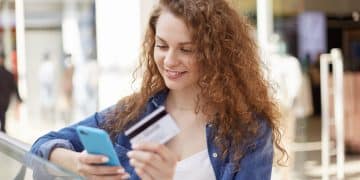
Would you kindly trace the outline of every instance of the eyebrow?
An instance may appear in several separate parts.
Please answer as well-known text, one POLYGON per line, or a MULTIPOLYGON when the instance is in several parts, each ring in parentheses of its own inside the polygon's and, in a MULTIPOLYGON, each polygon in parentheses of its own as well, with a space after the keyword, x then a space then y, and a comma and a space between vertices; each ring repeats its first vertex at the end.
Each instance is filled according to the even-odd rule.
MULTIPOLYGON (((193 44, 193 42, 181 42, 178 44, 182 45, 193 44)), ((161 41, 166 43, 167 41, 156 35, 156 38, 160 40, 161 41)))

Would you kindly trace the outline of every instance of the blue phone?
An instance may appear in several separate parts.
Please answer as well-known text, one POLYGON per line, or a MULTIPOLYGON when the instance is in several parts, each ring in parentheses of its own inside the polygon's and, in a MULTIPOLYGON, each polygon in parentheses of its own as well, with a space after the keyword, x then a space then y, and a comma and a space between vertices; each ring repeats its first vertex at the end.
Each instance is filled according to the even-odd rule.
POLYGON ((77 133, 83 145, 88 153, 91 154, 103 155, 107 156, 110 160, 106 163, 106 165, 115 166, 120 166, 120 163, 111 141, 108 134, 104 130, 96 128, 84 126, 80 125, 76 127, 77 133))

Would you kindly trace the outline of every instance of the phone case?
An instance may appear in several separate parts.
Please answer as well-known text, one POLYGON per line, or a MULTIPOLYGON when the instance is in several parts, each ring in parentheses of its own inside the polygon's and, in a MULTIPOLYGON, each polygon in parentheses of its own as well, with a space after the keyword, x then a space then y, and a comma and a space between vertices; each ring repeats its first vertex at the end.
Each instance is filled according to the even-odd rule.
POLYGON ((106 164, 106 165, 115 166, 120 166, 120 163, 111 141, 108 134, 103 130, 101 129, 84 126, 77 126, 76 130, 77 130, 78 137, 79 136, 82 143, 86 150, 89 154, 96 154, 108 156, 109 160, 106 164))

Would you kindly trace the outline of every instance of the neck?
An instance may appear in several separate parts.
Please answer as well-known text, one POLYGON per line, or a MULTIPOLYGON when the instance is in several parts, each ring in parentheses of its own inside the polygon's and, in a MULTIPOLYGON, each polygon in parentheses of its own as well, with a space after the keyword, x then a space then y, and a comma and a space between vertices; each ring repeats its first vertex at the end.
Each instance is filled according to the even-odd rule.
POLYGON ((198 91, 195 90, 191 92, 185 91, 181 91, 170 90, 169 93, 167 100, 167 105, 174 109, 179 110, 185 111, 188 110, 195 111, 195 110, 197 103, 197 98, 198 91))

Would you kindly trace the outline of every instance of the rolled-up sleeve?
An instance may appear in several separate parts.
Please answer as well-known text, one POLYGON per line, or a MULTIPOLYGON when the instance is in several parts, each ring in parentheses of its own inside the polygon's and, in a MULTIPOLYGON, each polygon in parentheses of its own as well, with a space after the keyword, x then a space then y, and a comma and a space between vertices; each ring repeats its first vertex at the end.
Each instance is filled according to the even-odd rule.
POLYGON ((52 139, 54 140, 50 140, 40 145, 40 148, 38 150, 37 155, 45 159, 49 159, 50 153, 53 149, 58 148, 63 148, 71 150, 75 150, 73 146, 70 142, 70 141, 62 139, 52 139))
POLYGON ((111 107, 99 113, 96 113, 93 115, 80 122, 64 128, 58 131, 53 131, 46 134, 37 139, 32 146, 30 152, 45 159, 49 159, 49 156, 54 149, 59 147, 68 149, 79 152, 83 151, 84 149, 76 132, 76 126, 80 125, 92 127, 99 128, 105 118, 105 114, 114 107, 111 107))

